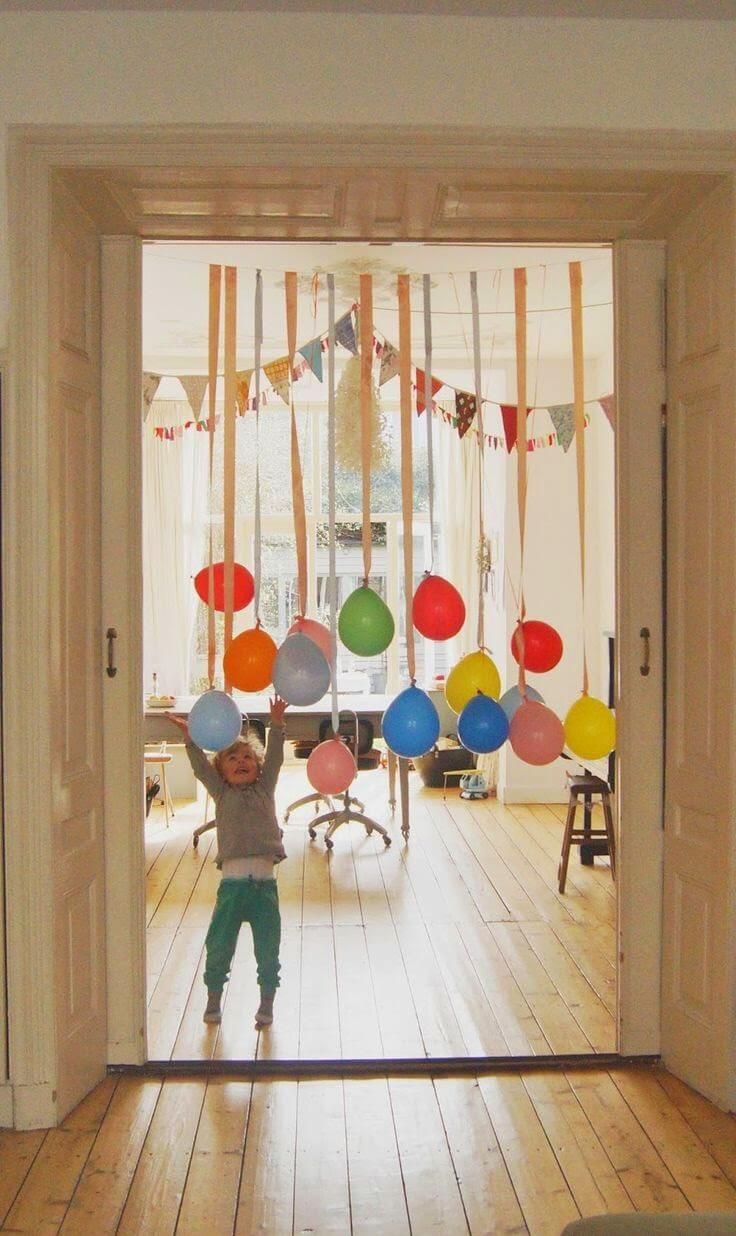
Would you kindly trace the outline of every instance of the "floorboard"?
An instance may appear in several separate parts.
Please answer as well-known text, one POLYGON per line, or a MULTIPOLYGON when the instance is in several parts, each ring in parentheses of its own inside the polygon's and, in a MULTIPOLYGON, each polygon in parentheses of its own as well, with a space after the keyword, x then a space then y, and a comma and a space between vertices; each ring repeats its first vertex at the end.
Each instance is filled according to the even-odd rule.
MULTIPOLYGON (((390 827, 393 844, 388 848, 356 822, 337 829, 332 850, 324 848, 322 826, 313 840, 307 831, 315 816, 311 803, 294 810, 285 829, 286 860, 277 868, 283 928, 282 977, 273 1027, 258 1032, 252 1022, 258 998, 250 928, 243 927, 225 995, 221 1027, 202 1023, 204 942, 218 883, 215 833, 206 832, 194 849, 191 834, 202 818, 198 803, 177 803, 172 825, 166 828, 161 807, 154 806, 146 823, 146 874, 149 1058, 153 1060, 374 1059, 614 1053, 615 1049, 615 889, 606 858, 585 868, 573 852, 566 892, 559 894, 556 874, 564 820, 560 806, 505 806, 495 800, 465 801, 454 786, 445 793, 423 787, 415 774, 410 774, 411 833, 406 841, 388 807, 386 771, 379 769, 359 776, 359 792, 369 815, 390 827)), ((276 795, 280 813, 307 788, 302 764, 284 766, 276 795)))

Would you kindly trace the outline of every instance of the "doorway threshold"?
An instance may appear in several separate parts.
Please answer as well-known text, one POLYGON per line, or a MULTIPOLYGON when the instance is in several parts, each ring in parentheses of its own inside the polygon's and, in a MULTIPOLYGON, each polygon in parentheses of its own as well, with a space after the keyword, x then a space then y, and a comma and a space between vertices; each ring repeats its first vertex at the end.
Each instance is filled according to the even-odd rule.
POLYGON ((163 1077, 168 1076, 237 1076, 258 1080, 354 1079, 365 1078, 426 1076, 434 1077, 473 1076, 509 1072, 516 1073, 538 1071, 584 1069, 606 1070, 639 1065, 650 1067, 661 1062, 658 1055, 627 1056, 616 1053, 584 1054, 573 1053, 553 1056, 471 1057, 400 1058, 379 1060, 355 1059, 332 1060, 326 1059, 253 1060, 249 1059, 167 1060, 151 1060, 141 1065, 114 1064, 108 1066, 107 1074, 163 1077))

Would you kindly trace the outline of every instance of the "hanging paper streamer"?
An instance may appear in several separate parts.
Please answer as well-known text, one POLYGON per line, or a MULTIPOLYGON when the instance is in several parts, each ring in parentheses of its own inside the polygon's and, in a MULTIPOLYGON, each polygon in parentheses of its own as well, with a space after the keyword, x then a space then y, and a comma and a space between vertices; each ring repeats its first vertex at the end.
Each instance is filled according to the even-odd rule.
POLYGON ((260 393, 261 359, 263 335, 263 301, 262 274, 260 268, 256 273, 254 308, 254 323, 255 345, 254 359, 255 379, 255 406, 256 420, 254 520, 254 605, 256 626, 260 625, 261 548, 262 533, 261 528, 260 472, 259 464, 260 448, 260 393))
POLYGON ((401 461, 401 485, 405 602, 405 634, 408 677, 413 685, 415 680, 415 650, 412 614, 413 584, 413 475, 411 397, 411 313, 409 275, 399 274, 397 283, 399 322, 401 461))
POLYGON ((361 273, 359 282, 360 288, 360 406, 362 469, 362 507, 363 511, 362 540, 364 583, 368 584, 372 558, 372 532, 370 518, 371 480, 372 396, 373 320, 372 275, 361 273))
POLYGON ((213 494, 214 440, 217 377, 219 354, 219 335, 222 268, 218 265, 209 265, 209 345, 208 349, 209 369, 209 478, 208 486, 209 500, 208 613, 208 681, 211 689, 214 685, 216 650, 216 635, 214 602, 213 519, 212 498, 213 494))
POLYGON ((285 278, 287 326, 289 357, 289 388, 291 431, 291 451, 292 504, 297 558, 297 585, 299 612, 300 616, 306 616, 307 600, 307 536, 303 481, 294 398, 293 380, 297 327, 297 272, 287 272, 285 278))
MULTIPOLYGON (((224 650, 229 646, 233 635, 234 588, 235 485, 236 448, 235 435, 236 395, 236 326, 237 304, 237 269, 229 265, 225 270, 225 327, 224 350, 224 429, 223 452, 223 510, 224 650)), ((226 680, 224 689, 229 690, 229 685, 226 680)))
MULTIPOLYGON (((482 406, 481 359, 477 272, 473 271, 470 274, 470 283, 473 337, 473 352, 476 410, 478 421, 478 492, 479 526, 478 531, 479 547, 485 546, 484 513, 485 493, 484 470, 484 440, 482 406)), ((477 643, 479 648, 483 648, 485 637, 484 604, 485 586, 483 553, 478 553, 479 574, 477 628, 477 643)))

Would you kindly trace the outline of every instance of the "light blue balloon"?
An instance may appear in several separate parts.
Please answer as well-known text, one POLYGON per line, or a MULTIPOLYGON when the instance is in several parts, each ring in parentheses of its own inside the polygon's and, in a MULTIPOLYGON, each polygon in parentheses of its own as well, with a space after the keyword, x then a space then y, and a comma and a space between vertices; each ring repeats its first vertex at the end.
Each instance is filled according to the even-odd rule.
POLYGON ((382 735, 387 745, 396 755, 406 758, 418 757, 430 751, 436 743, 440 730, 440 720, 436 707, 426 692, 413 685, 400 692, 387 708, 382 718, 382 735))
MULTIPOLYGON (((510 722, 513 716, 521 704, 522 698, 518 686, 513 686, 502 695, 498 701, 510 722)), ((525 689, 526 693, 526 698, 540 703, 544 703, 543 697, 532 687, 527 684, 525 689)))
POLYGON ((193 742, 202 749, 210 751, 219 751, 231 745, 241 733, 242 725, 242 717, 238 706, 229 694, 212 688, 206 692, 196 700, 190 711, 188 721, 189 734, 193 742))
POLYGON ((277 652, 274 663, 272 681, 275 692, 290 704, 302 706, 314 703, 328 691, 331 677, 329 665, 321 649, 312 639, 299 631, 286 637, 277 652))
POLYGON ((489 753, 501 747, 508 737, 509 731, 509 720, 500 703, 489 696, 479 693, 468 702, 458 717, 457 730, 459 740, 464 747, 477 754, 489 753))

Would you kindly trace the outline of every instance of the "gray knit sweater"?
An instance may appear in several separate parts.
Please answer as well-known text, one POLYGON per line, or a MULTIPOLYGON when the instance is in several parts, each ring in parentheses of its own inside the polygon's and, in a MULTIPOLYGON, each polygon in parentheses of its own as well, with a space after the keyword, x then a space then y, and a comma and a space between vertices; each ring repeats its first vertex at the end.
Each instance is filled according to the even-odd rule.
POLYGON ((270 725, 264 762, 259 778, 251 784, 240 787, 230 786, 221 776, 201 749, 189 739, 186 743, 186 749, 195 777, 202 782, 214 801, 217 833, 217 850, 216 864, 219 869, 225 859, 258 856, 271 857, 276 864, 286 856, 276 815, 275 800, 275 786, 283 760, 284 726, 270 725))

